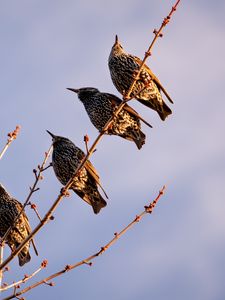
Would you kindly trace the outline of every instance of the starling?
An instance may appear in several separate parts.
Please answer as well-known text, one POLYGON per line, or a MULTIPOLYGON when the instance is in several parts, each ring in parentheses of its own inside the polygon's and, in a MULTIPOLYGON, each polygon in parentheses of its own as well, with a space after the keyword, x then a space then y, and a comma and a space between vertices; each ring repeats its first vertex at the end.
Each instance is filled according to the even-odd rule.
MULTIPOLYGON (((10 196, 1 183, 0 186, 0 237, 2 238, 9 228, 13 225, 16 218, 21 211, 23 206, 20 202, 10 196)), ((31 228, 27 217, 24 211, 23 211, 8 235, 5 241, 13 252, 23 241, 31 232, 31 228)), ((22 266, 26 263, 30 261, 31 257, 29 251, 30 242, 28 242, 22 249, 18 255, 19 265, 22 266)), ((36 255, 38 255, 33 239, 32 241, 31 239, 36 255)))
MULTIPOLYGON (((53 134, 47 130, 47 131, 52 137, 53 144, 52 163, 55 174, 59 181, 65 186, 74 174, 76 169, 85 155, 83 151, 80 148, 76 147, 74 143, 67 138, 59 136, 53 134)), ((106 196, 108 198, 102 187, 100 183, 100 179, 98 174, 94 167, 88 159, 83 167, 75 178, 73 183, 70 188, 93 208, 95 214, 99 213, 101 209, 107 205, 106 201, 103 198, 100 194, 98 190, 98 186, 102 189, 106 196)))
MULTIPOLYGON (((78 94, 79 99, 80 99, 84 106, 93 125, 101 132, 107 122, 112 116, 116 107, 122 102, 118 97, 112 94, 100 92, 98 89, 90 87, 84 87, 86 88, 75 89, 67 88, 70 90, 78 94)), ((149 126, 152 127, 151 125, 141 118, 136 111, 126 104, 120 112, 117 118, 113 121, 112 126, 110 126, 106 133, 110 135, 117 135, 125 139, 129 140, 134 141, 138 149, 142 149, 141 148, 145 142, 145 134, 141 130, 140 118, 149 126)))
MULTIPOLYGON (((153 73, 147 65, 144 65, 142 69, 139 77, 134 86, 131 96, 133 96, 141 103, 154 110, 159 114, 160 118, 164 121, 168 115, 172 114, 171 110, 163 100, 160 91, 162 90, 170 102, 173 103, 171 98, 161 84, 159 80, 153 73)), ((141 64, 141 60, 137 57, 130 54, 126 53, 121 45, 118 40, 118 37, 116 36, 115 42, 109 55, 108 64, 111 76, 113 83, 119 92, 123 95, 128 91, 141 64)))

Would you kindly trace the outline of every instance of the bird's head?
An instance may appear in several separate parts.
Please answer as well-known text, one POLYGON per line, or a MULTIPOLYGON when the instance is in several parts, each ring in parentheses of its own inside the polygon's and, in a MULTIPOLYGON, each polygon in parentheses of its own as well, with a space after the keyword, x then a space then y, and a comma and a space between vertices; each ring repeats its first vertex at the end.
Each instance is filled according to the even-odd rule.
POLYGON ((73 92, 77 93, 79 99, 83 102, 83 101, 88 100, 89 97, 91 97, 97 93, 99 93, 99 90, 95 88, 91 87, 86 87, 78 89, 70 88, 66 88, 69 90, 73 92))
POLYGON ((4 186, 0 183, 0 195, 3 195, 8 194, 4 186))
POLYGON ((56 144, 65 143, 71 142, 69 139, 64 137, 55 135, 49 131, 47 130, 46 130, 48 134, 52 137, 52 143, 54 147, 56 144))
POLYGON ((5 190, 4 186, 0 183, 0 190, 5 190))
POLYGON ((115 37, 115 42, 113 46, 111 51, 111 55, 118 55, 124 53, 124 50, 122 46, 119 41, 117 34, 115 37))

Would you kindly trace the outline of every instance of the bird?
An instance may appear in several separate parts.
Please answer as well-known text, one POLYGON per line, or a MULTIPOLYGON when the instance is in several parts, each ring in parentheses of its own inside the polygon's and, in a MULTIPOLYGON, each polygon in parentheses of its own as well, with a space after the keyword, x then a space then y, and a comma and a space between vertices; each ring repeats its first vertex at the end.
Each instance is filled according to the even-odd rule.
MULTIPOLYGON (((85 153, 70 140, 65 137, 55 135, 47 130, 52 138, 53 149, 52 156, 52 164, 56 177, 64 187, 67 183, 73 176, 77 168, 85 155, 85 153)), ((96 170, 92 164, 88 159, 83 168, 79 171, 78 175, 74 179, 73 183, 70 188, 80 197, 90 205, 91 205, 95 214, 99 213, 101 209, 108 204, 98 191, 98 186, 101 188, 107 199, 108 197, 101 185, 99 176, 96 170)))
MULTIPOLYGON (((90 119, 93 125, 101 132, 104 127, 110 118, 112 117, 116 107, 123 101, 113 94, 100 92, 97 88, 89 87, 85 87, 78 89, 69 88, 67 89, 77 93, 78 97, 83 104, 90 119)), ((144 121, 149 127, 153 127, 149 123, 144 120, 135 110, 126 104, 123 108, 119 113, 118 117, 114 119, 112 124, 105 133, 111 135, 116 135, 128 140, 135 142, 138 149, 141 149, 145 142, 146 135, 141 131, 141 126, 140 119, 144 121)))
MULTIPOLYGON (((130 95, 130 96, 135 98, 141 103, 157 112, 163 122, 172 112, 168 105, 164 101, 162 97, 161 90, 172 104, 173 102, 171 98, 158 79, 146 64, 144 64, 139 76, 130 95)), ((116 34, 115 42, 111 50, 108 60, 108 65, 112 81, 117 90, 124 96, 128 91, 133 81, 136 76, 142 62, 139 58, 126 52, 119 41, 118 37, 116 34)))
MULTIPOLYGON (((6 237, 6 243, 10 248, 12 252, 16 249, 31 232, 31 228, 27 217, 24 211, 21 214, 20 213, 23 207, 21 203, 10 195, 6 190, 4 186, 0 182, 0 237, 3 238, 8 229, 12 227, 7 236, 6 237), (18 220, 15 223, 15 220, 19 214, 18 220)), ((30 242, 28 242, 22 249, 19 253, 18 256, 19 261, 19 265, 22 266, 30 261, 31 257, 29 252, 30 242)), ((30 241, 33 245, 36 256, 38 253, 35 245, 33 239, 30 241)))

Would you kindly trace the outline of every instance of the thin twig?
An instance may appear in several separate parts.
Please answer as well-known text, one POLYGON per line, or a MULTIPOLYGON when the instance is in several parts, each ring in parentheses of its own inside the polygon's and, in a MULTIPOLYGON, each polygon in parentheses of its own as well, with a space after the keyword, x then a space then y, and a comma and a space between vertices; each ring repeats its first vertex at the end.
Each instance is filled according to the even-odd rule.
POLYGON ((175 12, 180 0, 177 0, 176 4, 173 6, 168 16, 165 18, 164 19, 159 30, 154 30, 155 36, 150 45, 148 49, 145 53, 144 59, 143 59, 134 79, 129 89, 125 95, 124 95, 123 99, 130 99, 130 96, 135 85, 137 80, 138 80, 142 69, 143 68, 148 57, 151 56, 151 51, 156 41, 159 37, 162 37, 162 31, 164 27, 168 24, 171 18, 173 13, 175 12))
POLYGON ((13 132, 8 133, 8 139, 6 144, 0 153, 0 159, 1 159, 9 147, 12 142, 12 141, 16 139, 19 133, 21 127, 18 124, 13 132))
POLYGON ((80 266, 85 264, 91 266, 92 262, 91 261, 98 257, 98 256, 102 254, 114 244, 118 239, 143 218, 143 216, 150 213, 151 214, 157 203, 162 195, 164 194, 165 186, 163 186, 163 187, 159 192, 158 196, 147 206, 145 206, 145 209, 138 215, 136 215, 134 219, 124 228, 118 233, 114 233, 114 236, 105 246, 101 247, 99 251, 92 255, 72 265, 66 265, 66 267, 60 271, 57 272, 43 279, 24 289, 3 299, 4 300, 9 300, 19 296, 33 289, 42 284, 46 283, 51 286, 55 285, 51 282, 48 282, 51 280, 66 273, 67 272, 72 270, 80 266))
POLYGON ((0 288, 0 292, 2 292, 14 287, 15 287, 21 284, 22 283, 24 283, 33 277, 43 269, 42 265, 41 267, 40 267, 30 275, 24 275, 24 278, 20 280, 9 285, 3 286, 5 287, 0 288))
POLYGON ((88 148, 89 136, 86 134, 84 137, 85 146, 86 150, 86 154, 87 153, 89 152, 88 148))
POLYGON ((40 221, 41 221, 41 217, 37 209, 37 207, 35 203, 29 203, 31 202, 27 203, 30 205, 31 209, 33 209, 35 213, 39 220, 40 221))
MULTIPOLYGON (((156 40, 159 36, 159 34, 156 34, 153 41, 150 46, 148 50, 145 54, 142 64, 140 65, 139 70, 130 87, 126 94, 123 98, 123 100, 114 112, 113 116, 107 122, 102 130, 99 134, 86 155, 84 156, 76 170, 71 178, 61 191, 60 193, 42 220, 27 237, 17 248, 0 266, 0 270, 6 266, 22 249, 26 243, 30 241, 50 219, 52 214, 55 210, 58 205, 61 201, 67 194, 68 189, 71 187, 75 178, 79 172, 84 166, 86 162, 95 150, 96 146, 103 136, 104 134, 122 109, 125 104, 132 99, 130 96, 134 85, 141 71, 143 66, 149 55, 149 50, 151 50, 156 40)), ((172 15, 172 14, 176 9, 176 7, 181 0, 178 0, 167 17, 167 22, 162 23, 162 25, 158 32, 161 33, 163 27, 165 27, 168 23, 168 21, 172 15)))
MULTIPOLYGON (((42 172, 48 168, 44 168, 50 155, 52 150, 52 145, 46 153, 45 151, 45 156, 41 166, 38 166, 38 172, 35 168, 33 171, 33 172, 35 175, 35 181, 32 187, 30 187, 30 191, 25 201, 21 210, 15 219, 12 225, 8 229, 4 235, 2 239, 2 241, 5 241, 10 232, 15 225, 17 221, 23 212, 28 203, 29 203, 30 199, 34 192, 35 192, 38 190, 37 185, 40 179, 41 181, 42 177, 42 172)), ((1 267, 0 270, 2 269, 1 267)))

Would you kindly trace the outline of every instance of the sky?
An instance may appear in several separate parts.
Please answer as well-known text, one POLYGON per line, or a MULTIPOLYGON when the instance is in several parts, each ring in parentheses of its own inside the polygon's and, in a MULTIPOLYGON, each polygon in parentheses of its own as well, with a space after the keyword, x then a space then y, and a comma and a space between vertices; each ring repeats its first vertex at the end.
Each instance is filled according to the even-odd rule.
MULTIPOLYGON (((164 37, 158 40, 147 63, 166 88, 174 101, 170 106, 174 113, 163 123, 156 113, 133 100, 129 104, 154 126, 152 130, 143 124, 142 128, 147 136, 145 146, 139 151, 134 144, 118 137, 104 136, 91 159, 101 177, 101 181, 109 196, 108 204, 99 215, 94 215, 91 208, 74 194, 63 200, 54 214, 55 219, 48 224, 34 237, 40 254, 37 258, 31 248, 32 261, 20 269, 17 259, 10 263, 10 272, 5 273, 3 282, 17 281, 38 268, 43 259, 48 259, 48 267, 31 280, 31 284, 96 252, 137 215, 156 196, 164 184, 168 188, 151 216, 147 216, 126 234, 103 255, 95 260, 92 267, 83 266, 54 280, 55 287, 41 286, 24 295, 28 299, 59 299, 63 297, 80 299, 167 300, 189 299, 222 300, 225 296, 225 141, 224 137, 225 123, 224 81, 225 75, 224 55, 225 51, 225 2, 220 0, 215 3, 211 1, 181 1, 180 5, 164 32, 164 37)), ((108 1, 99 0, 89 1, 48 1, 1 1, 0 17, 1 59, 0 77, 1 87, 0 149, 5 145, 7 133, 13 130, 17 124, 21 125, 21 133, 0 162, 0 181, 17 200, 24 201, 34 180, 32 170, 42 162, 44 154, 51 144, 51 139, 45 130, 70 138, 75 144, 84 150, 83 135, 88 134, 91 145, 98 133, 89 120, 82 104, 74 93, 68 92, 67 87, 79 88, 89 86, 120 96, 112 84, 107 64, 108 56, 117 33, 125 50, 142 58, 153 37, 153 29, 158 28, 172 6, 173 1, 140 0, 108 1)), ((38 207, 39 212, 42 217, 56 198, 61 188, 52 169, 48 169, 39 185, 40 191, 34 194, 32 200, 38 207)), ((38 222, 37 218, 28 207, 26 211, 33 228, 38 222)), ((10 254, 9 250, 5 248, 5 258, 10 254)), ((2 294, 2 298, 13 291, 2 294)))

